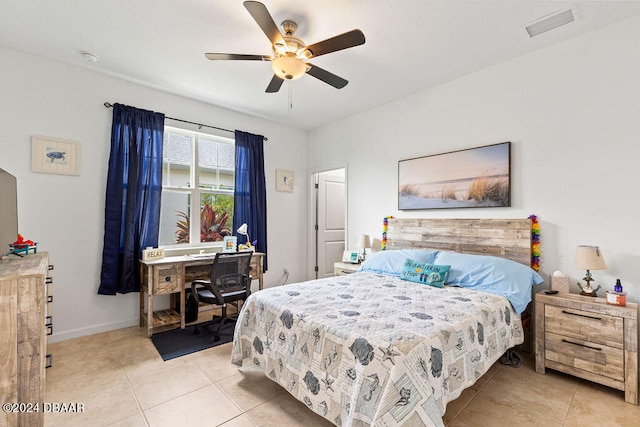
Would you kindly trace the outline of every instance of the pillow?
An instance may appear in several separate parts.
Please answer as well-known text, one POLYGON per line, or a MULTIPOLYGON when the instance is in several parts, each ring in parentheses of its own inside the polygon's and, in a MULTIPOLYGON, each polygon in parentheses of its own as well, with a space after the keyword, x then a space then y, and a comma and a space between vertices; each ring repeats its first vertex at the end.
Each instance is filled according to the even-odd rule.
POLYGON ((400 250, 387 250, 371 253, 357 271, 366 271, 376 273, 387 274, 399 277, 403 273, 404 261, 408 258, 425 263, 432 263, 438 251, 425 249, 404 249, 400 250))
POLYGON ((519 314, 523 312, 531 300, 531 287, 544 282, 543 278, 531 268, 517 262, 493 256, 475 255, 441 251, 437 253, 434 263, 452 265, 446 281, 447 285, 464 287, 488 292, 504 296, 509 299, 515 311, 519 314))
POLYGON ((450 265, 437 265, 417 262, 411 259, 407 258, 404 264, 401 279, 432 286, 440 288, 444 288, 444 282, 450 269, 450 265))

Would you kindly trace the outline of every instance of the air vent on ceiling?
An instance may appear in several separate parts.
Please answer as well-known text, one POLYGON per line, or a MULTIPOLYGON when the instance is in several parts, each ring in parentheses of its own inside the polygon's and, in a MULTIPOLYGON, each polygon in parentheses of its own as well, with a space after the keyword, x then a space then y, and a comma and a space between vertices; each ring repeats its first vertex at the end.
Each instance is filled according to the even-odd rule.
POLYGON ((560 10, 543 17, 528 24, 524 27, 529 37, 534 37, 549 31, 578 20, 579 18, 577 8, 575 6, 569 9, 560 10))

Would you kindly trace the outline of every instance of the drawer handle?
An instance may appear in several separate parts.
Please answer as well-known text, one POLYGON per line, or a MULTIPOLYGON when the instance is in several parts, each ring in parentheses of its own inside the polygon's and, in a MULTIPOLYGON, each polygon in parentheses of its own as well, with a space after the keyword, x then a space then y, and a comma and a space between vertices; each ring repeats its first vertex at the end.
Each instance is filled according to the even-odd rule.
POLYGON ((47 303, 49 303, 53 302, 53 297, 52 295, 48 295, 47 298, 47 303))
POLYGON ((170 282, 171 280, 171 276, 166 276, 165 279, 166 282, 170 282))
POLYGON ((565 339, 562 339, 562 342, 579 346, 588 348, 594 350, 600 351, 603 349, 601 348, 595 347, 587 345, 580 343, 573 342, 565 339))
POLYGON ((48 284, 52 284, 53 282, 53 278, 51 277, 46 277, 45 279, 45 283, 48 284))
POLYGON ((54 265, 48 265, 48 270, 54 270, 54 265))
POLYGON ((602 320, 602 318, 600 317, 592 316, 576 313, 571 312, 564 310, 562 310, 562 313, 572 315, 579 316, 591 319, 598 320, 602 320))
POLYGON ((50 353, 46 355, 45 358, 46 359, 45 368, 48 368, 52 367, 52 354, 50 353))

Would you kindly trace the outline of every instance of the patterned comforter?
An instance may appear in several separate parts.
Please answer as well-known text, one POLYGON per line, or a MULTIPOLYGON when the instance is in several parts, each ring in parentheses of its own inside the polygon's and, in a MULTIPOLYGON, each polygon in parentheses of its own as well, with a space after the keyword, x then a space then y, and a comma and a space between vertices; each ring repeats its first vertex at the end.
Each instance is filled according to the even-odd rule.
POLYGON ((231 362, 240 365, 246 358, 252 365, 259 365, 267 375, 314 411, 338 426, 376 425, 441 426, 446 404, 475 382, 508 349, 523 342, 523 331, 519 317, 505 297, 461 288, 438 288, 413 283, 391 276, 362 272, 262 290, 251 295, 243 306, 235 331, 231 362))

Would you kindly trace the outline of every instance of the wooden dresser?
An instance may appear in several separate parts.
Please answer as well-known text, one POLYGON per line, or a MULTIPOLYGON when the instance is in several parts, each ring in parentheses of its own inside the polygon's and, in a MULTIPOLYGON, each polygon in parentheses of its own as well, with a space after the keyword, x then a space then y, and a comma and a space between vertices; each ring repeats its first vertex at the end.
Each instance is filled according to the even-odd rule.
POLYGON ((0 426, 44 426, 45 363, 47 358, 46 348, 47 332, 51 330, 51 324, 48 320, 47 305, 49 299, 47 286, 50 281, 47 277, 49 266, 47 253, 28 254, 21 258, 13 256, 0 261, 0 402, 20 404, 10 408, 9 413, 4 406, 0 414, 0 426))
POLYGON ((625 306, 608 305, 603 298, 596 298, 564 293, 552 295, 538 293, 535 298, 536 338, 535 342, 536 364, 536 372, 544 374, 546 367, 624 391, 625 401, 637 405, 638 401, 638 331, 637 327, 638 303, 629 303, 625 306))

